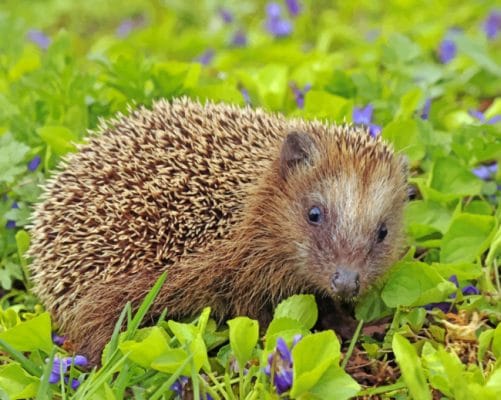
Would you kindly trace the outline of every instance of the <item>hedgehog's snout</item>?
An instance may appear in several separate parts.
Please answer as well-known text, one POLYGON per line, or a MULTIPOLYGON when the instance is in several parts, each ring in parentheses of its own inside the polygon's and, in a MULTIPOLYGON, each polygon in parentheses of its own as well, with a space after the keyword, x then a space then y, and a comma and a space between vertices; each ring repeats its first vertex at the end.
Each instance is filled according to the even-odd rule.
POLYGON ((348 267, 339 267, 336 271, 331 278, 331 286, 336 296, 347 299, 357 296, 360 290, 360 276, 358 272, 348 267))

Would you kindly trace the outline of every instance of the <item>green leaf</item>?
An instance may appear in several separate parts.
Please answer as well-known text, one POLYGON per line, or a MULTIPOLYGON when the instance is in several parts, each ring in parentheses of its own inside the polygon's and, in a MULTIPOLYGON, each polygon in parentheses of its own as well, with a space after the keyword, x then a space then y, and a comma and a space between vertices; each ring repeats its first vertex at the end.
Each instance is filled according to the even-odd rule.
POLYGON ((301 323, 306 329, 312 329, 316 322, 318 317, 318 310, 314 295, 294 295, 284 300, 276 307, 274 314, 274 318, 289 318, 294 319, 301 323))
POLYGON ((17 363, 10 363, 0 367, 0 389, 6 393, 9 399, 22 399, 31 398, 36 395, 40 381, 40 378, 30 375, 17 363))
POLYGON ((459 163, 459 161, 453 158, 441 158, 436 160, 432 169, 430 187, 442 193, 444 199, 448 199, 459 198, 465 196, 471 196, 480 194, 482 186, 482 181, 475 176, 471 171, 459 163))
POLYGON ((184 367, 181 373, 183 375, 191 375, 191 368, 189 364, 185 364, 186 360, 189 358, 189 354, 184 350, 180 348, 176 348, 174 349, 170 349, 165 352, 151 363, 151 368, 163 372, 173 374, 185 363, 184 367))
POLYGON ((292 350, 293 368, 293 385, 290 393, 292 398, 298 397, 313 388, 319 381, 328 368, 334 365, 338 365, 340 357, 340 345, 336 336, 332 331, 325 331, 307 336, 300 340, 292 350))
POLYGON ((243 370, 250 359, 258 340, 259 334, 259 327, 258 322, 247 317, 238 317, 227 322, 229 326, 229 333, 230 345, 239 365, 240 370, 243 370))
POLYGON ((345 119, 351 120, 351 111, 353 104, 351 101, 339 96, 333 95, 323 91, 311 90, 306 93, 305 100, 305 106, 304 111, 307 116, 319 118, 324 118, 333 121, 337 121, 341 122, 345 119))
POLYGON ((494 217, 472 214, 461 213, 454 217, 448 230, 445 234, 442 240, 442 248, 440 254, 440 262, 447 263, 470 262, 474 260, 490 247, 489 245, 494 235, 496 227, 496 221, 494 217))
POLYGON ((0 338, 8 343, 17 350, 22 351, 27 351, 42 350, 49 354, 53 346, 51 336, 51 322, 49 313, 45 312, 29 320, 22 322, 15 326, 3 332, 0 332, 0 338))
POLYGON ((340 400, 349 399, 356 395, 360 390, 360 385, 340 367, 332 364, 324 373, 319 380, 308 392, 314 395, 318 400, 333 399, 340 400))
POLYGON ((400 105, 398 110, 395 116, 395 119, 407 119, 411 118, 418 108, 421 103, 423 99, 423 93, 422 89, 418 88, 413 88, 403 95, 400 101, 400 105))
POLYGON ((494 331, 494 333, 492 341, 492 350, 494 355, 498 360, 501 356, 501 323, 499 323, 494 331))
POLYGON ((388 280, 383 289, 382 298, 388 307, 409 306, 420 306, 435 302, 439 302, 447 298, 448 295, 456 291, 455 285, 441 277, 436 269, 424 263, 403 261, 397 264, 392 271, 388 280))
POLYGON ((295 319, 283 317, 281 318, 276 318, 275 316, 269 325, 265 335, 266 339, 266 343, 265 350, 271 351, 275 347, 278 337, 280 337, 287 341, 291 340, 295 335, 300 334, 304 336, 310 333, 308 329, 306 329, 302 323, 295 319))
POLYGON ((37 130, 38 135, 49 145, 54 153, 58 155, 62 155, 68 152, 77 150, 75 145, 78 140, 78 135, 73 132, 65 126, 45 126, 38 129, 37 130))
POLYGON ((424 400, 428 399, 432 399, 431 393, 427 384, 421 362, 413 345, 402 336, 400 334, 396 333, 393 337, 392 345, 396 360, 400 368, 404 380, 408 388, 410 393, 414 399, 420 399, 424 400))
POLYGON ((425 153, 425 146, 419 139, 419 127, 417 122, 412 119, 405 119, 403 120, 398 120, 390 122, 388 125, 384 126, 382 133, 382 137, 392 143, 396 151, 405 153, 412 162, 423 158, 425 153))
POLYGON ((28 146, 13 139, 12 135, 8 134, 4 134, 3 136, 0 136, 0 182, 11 183, 13 182, 15 177, 26 170, 26 165, 18 165, 23 162, 25 157, 29 150, 28 146))
POLYGON ((436 389, 448 396, 456 399, 456 395, 463 393, 467 390, 465 384, 464 367, 458 357, 454 353, 450 353, 446 351, 441 347, 436 351, 429 342, 424 344, 422 358, 425 369, 431 385, 436 389))
POLYGON ((119 344, 119 348, 122 353, 127 354, 128 352, 128 358, 143 367, 148 368, 154 360, 158 359, 163 353, 170 349, 168 342, 168 338, 164 330, 158 327, 140 329, 136 334, 136 340, 127 340, 119 344))
POLYGON ((255 78, 256 83, 259 96, 262 104, 267 106, 273 110, 278 110, 283 106, 286 92, 288 88, 287 85, 287 68, 283 65, 271 64, 260 69, 255 78))

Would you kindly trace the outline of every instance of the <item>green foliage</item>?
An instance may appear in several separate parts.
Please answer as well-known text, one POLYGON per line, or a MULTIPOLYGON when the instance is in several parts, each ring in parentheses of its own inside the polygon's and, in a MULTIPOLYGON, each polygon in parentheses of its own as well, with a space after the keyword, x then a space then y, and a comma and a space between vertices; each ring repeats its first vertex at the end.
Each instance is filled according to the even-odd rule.
POLYGON ((481 28, 492 8, 489 2, 458 3, 448 0, 424 7, 421 1, 357 2, 301 1, 301 12, 296 18, 287 13, 281 0, 283 15, 294 24, 291 36, 276 38, 265 30, 265 2, 260 0, 194 2, 147 0, 69 2, 57 0, 4 0, 0 10, 0 66, 0 290, 3 296, 0 314, 0 346, 8 353, 0 370, 0 396, 13 399, 22 397, 101 399, 174 397, 169 387, 182 376, 188 377, 185 386, 197 398, 210 394, 214 399, 279 398, 272 379, 263 370, 282 339, 290 346, 293 360, 293 386, 284 396, 305 399, 350 398, 361 389, 339 364, 343 348, 332 333, 312 331, 319 315, 313 295, 294 296, 277 307, 273 319, 260 339, 258 323, 242 316, 229 321, 229 329, 218 328, 207 307, 194 322, 160 321, 153 327, 139 327, 162 283, 160 279, 134 316, 128 304, 103 355, 103 366, 87 373, 71 367, 71 374, 82 383, 76 392, 68 384, 49 384, 50 363, 65 352, 51 344, 51 322, 29 290, 28 229, 32 206, 39 199, 40 188, 67 152, 72 152, 103 120, 140 103, 149 106, 157 99, 182 96, 251 105, 297 117, 351 123, 355 107, 374 105, 373 123, 382 126, 382 136, 409 159, 410 181, 417 195, 406 208, 405 223, 410 251, 392 268, 386 280, 379 283, 357 303, 356 316, 368 322, 391 316, 391 323, 382 342, 361 334, 357 345, 366 351, 371 361, 395 362, 403 377, 386 386, 363 389, 362 394, 401 398, 429 398, 431 389, 447 398, 497 398, 501 388, 501 325, 499 264, 501 252, 500 169, 482 180, 473 169, 501 161, 501 123, 491 120, 501 114, 501 34, 489 40, 481 28), (455 43, 458 53, 448 64, 441 63, 437 51, 445 36, 455 43), (458 353, 465 334, 477 361, 458 353), (421 307, 445 302, 456 317, 421 307), (232 43, 233 35, 241 29, 248 41, 243 47, 232 43), (219 13, 221 6, 232 12, 235 21, 224 24, 219 13), (50 43, 35 43, 31 29, 40 29, 50 43), (198 58, 209 49, 214 57, 205 65, 198 58), (297 91, 311 85, 303 94, 304 108, 297 100, 297 91), (427 100, 432 100, 428 117, 421 118, 427 100), (463 294, 465 288, 476 286, 479 295, 463 294), (482 111, 483 117, 473 115, 470 110, 482 111), (40 166, 29 163, 40 156, 40 166), (449 278, 456 276, 459 288, 449 278), (119 334, 122 323, 128 330, 119 334), (293 346, 299 333, 303 338, 293 346))

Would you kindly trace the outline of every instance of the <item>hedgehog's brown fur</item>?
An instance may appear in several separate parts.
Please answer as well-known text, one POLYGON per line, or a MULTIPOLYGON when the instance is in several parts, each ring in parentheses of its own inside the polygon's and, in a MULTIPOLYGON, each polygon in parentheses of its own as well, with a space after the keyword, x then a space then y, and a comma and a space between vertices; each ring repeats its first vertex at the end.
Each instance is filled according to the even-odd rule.
POLYGON ((158 101, 150 111, 142 107, 127 117, 122 116, 102 126, 99 135, 92 135, 77 153, 66 157, 61 170, 47 184, 42 203, 35 209, 31 251, 34 289, 60 326, 82 353, 96 360, 127 300, 138 304, 163 270, 168 270, 168 276, 150 315, 158 315, 165 306, 171 317, 192 316, 208 305, 218 320, 242 313, 268 323, 273 308, 281 299, 295 293, 310 293, 331 297, 329 282, 339 263, 358 270, 363 290, 396 258, 401 244, 401 217, 406 195, 404 164, 381 140, 370 138, 366 132, 349 126, 339 127, 296 119, 290 120, 258 110, 208 103, 203 106, 187 99, 158 101), (301 132, 311 139, 311 149, 299 149, 300 159, 283 160, 288 132, 301 132), (324 226, 311 226, 305 217, 312 204, 323 206, 326 214, 324 226), (387 224, 388 236, 382 243, 375 244, 376 227, 383 221, 387 224))

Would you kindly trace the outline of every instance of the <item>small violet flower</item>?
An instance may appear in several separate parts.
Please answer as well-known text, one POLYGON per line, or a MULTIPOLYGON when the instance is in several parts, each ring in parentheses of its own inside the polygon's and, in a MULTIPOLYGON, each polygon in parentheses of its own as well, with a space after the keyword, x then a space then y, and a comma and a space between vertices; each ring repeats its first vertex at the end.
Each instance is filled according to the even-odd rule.
MULTIPOLYGON (((64 383, 68 383, 69 379, 65 374, 67 373, 69 369, 72 364, 76 366, 85 367, 88 363, 87 358, 81 355, 77 355, 74 357, 68 357, 60 358, 56 356, 54 360, 50 376, 48 381, 53 384, 60 382, 62 374, 63 376, 64 383)), ((76 379, 72 379, 71 386, 74 390, 79 386, 80 382, 76 379)), ((48 359, 45 361, 48 362, 48 359)))
POLYGON ((486 19, 483 25, 483 29, 488 39, 494 39, 498 34, 501 29, 501 11, 495 10, 490 13, 486 19))
POLYGON ((247 37, 244 31, 241 30, 237 30, 234 34, 231 40, 231 44, 236 47, 243 47, 247 45, 247 37))
POLYGON ((251 103, 251 99, 248 91, 245 87, 241 86, 239 89, 243 97, 246 104, 250 105, 251 103))
POLYGON ((203 65, 209 65, 212 61, 214 57, 215 53, 213 49, 207 49, 206 51, 199 56, 197 57, 197 61, 201 63, 203 65))
MULTIPOLYGON (((438 308, 445 313, 450 312, 457 312, 453 306, 451 309, 452 303, 448 302, 442 302, 438 303, 431 303, 423 307, 426 309, 431 310, 434 308, 438 308)), ((465 295, 480 294, 479 290, 473 285, 467 285, 461 289, 462 294, 465 295)), ((460 286, 456 275, 452 275, 448 280, 453 283, 458 289, 460 286)), ((449 297, 451 299, 456 299, 456 293, 452 293, 449 297)))
POLYGON ((443 64, 447 64, 453 60, 456 56, 457 52, 457 47, 455 43, 452 39, 445 39, 440 42, 437 52, 438 52, 438 57, 441 63, 443 64))
POLYGON ((356 107, 354 108, 352 117, 355 124, 365 126, 369 128, 369 132, 370 136, 375 138, 380 134, 382 130, 381 126, 372 123, 373 109, 373 105, 369 104, 365 107, 360 107, 362 108, 356 107))
POLYGON ((298 0, 285 0, 286 5, 289 13, 292 17, 295 17, 299 15, 301 11, 301 7, 298 0))
POLYGON ((300 110, 304 108, 305 96, 307 92, 312 88, 311 84, 306 84, 303 89, 299 89, 296 84, 292 83, 291 82, 290 86, 294 93, 295 99, 297 106, 300 110))
POLYGON ((420 117, 423 120, 428 120, 431 107, 431 98, 428 98, 426 99, 421 112, 420 117))
POLYGON ((52 333, 52 342, 58 346, 62 346, 64 343, 66 339, 66 337, 57 335, 56 333, 52 333))
POLYGON ((181 376, 170 386, 170 390, 177 394, 180 398, 181 397, 183 396, 184 388, 188 383, 189 382, 189 378, 185 376, 181 376))
POLYGON ((291 22, 287 20, 282 18, 281 13, 281 9, 279 4, 272 2, 267 4, 266 8, 266 12, 267 16, 265 26, 268 31, 275 37, 284 37, 289 36, 292 32, 293 28, 291 22))
POLYGON ((224 23, 229 24, 232 22, 233 22, 234 18, 233 14, 227 9, 223 8, 220 8, 219 10, 219 14, 221 17, 224 23))
POLYGON ((48 48, 51 43, 51 39, 47 36, 41 31, 36 29, 32 29, 28 31, 27 35, 27 39, 38 46, 40 48, 44 50, 48 48))
POLYGON ((33 172, 37 169, 41 162, 41 157, 38 155, 36 155, 28 164, 28 170, 32 172, 33 172))
MULTIPOLYGON (((12 229, 16 228, 16 222, 13 220, 7 220, 6 224, 6 228, 8 229, 12 229)), ((13 209, 19 209, 19 206, 17 202, 15 201, 14 201, 11 207, 13 209)))
POLYGON ((498 168, 498 164, 496 163, 492 163, 494 164, 486 165, 481 165, 477 167, 472 169, 472 173, 476 175, 479 178, 483 180, 488 180, 492 178, 497 172, 498 168))
POLYGON ((501 115, 496 115, 492 117, 487 120, 484 114, 480 111, 471 109, 469 112, 470 115, 482 123, 490 125, 492 125, 501 121, 501 115))
POLYGON ((293 379, 293 371, 292 369, 293 363, 291 351, 303 336, 297 334, 294 338, 290 349, 282 338, 278 338, 275 351, 268 356, 268 362, 264 371, 266 375, 273 376, 273 383, 278 394, 281 394, 287 391, 292 387, 293 379))
MULTIPOLYGON (((187 397, 183 395, 186 393, 185 392, 185 388, 189 383, 190 379, 186 376, 181 376, 170 386, 170 390, 176 393, 177 397, 181 398, 182 399, 187 397)), ((204 395, 200 395, 200 400, 213 400, 213 398, 210 394, 206 394, 204 395)))
POLYGON ((127 19, 123 21, 122 21, 115 31, 116 36, 120 38, 124 38, 128 36, 132 31, 135 27, 135 22, 131 19, 127 19))

